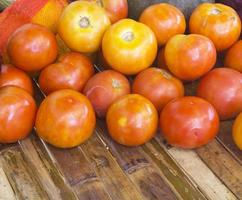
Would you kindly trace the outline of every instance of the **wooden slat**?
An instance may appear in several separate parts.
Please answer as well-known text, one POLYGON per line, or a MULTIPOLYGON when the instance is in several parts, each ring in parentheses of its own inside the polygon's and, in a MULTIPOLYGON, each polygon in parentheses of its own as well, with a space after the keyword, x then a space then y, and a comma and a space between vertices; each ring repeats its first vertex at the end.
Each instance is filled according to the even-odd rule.
POLYGON ((129 179, 122 170, 117 163, 114 158, 99 139, 95 133, 89 140, 80 147, 86 155, 88 160, 92 163, 96 172, 102 180, 108 192, 112 199, 117 200, 115 199, 126 200, 140 200, 143 198, 138 191, 135 186, 129 179))
POLYGON ((30 169, 27 165, 24 159, 20 148, 18 147, 14 147, 5 150, 1 152, 0 158, 0 162, 3 169, 13 189, 17 199, 30 199, 39 200, 48 199, 47 195, 36 179, 35 176, 34 172, 30 170, 30 169))
MULTIPOLYGON (((49 198, 54 200, 59 199, 67 199, 69 200, 76 199, 73 192, 65 184, 64 186, 63 181, 60 173, 57 173, 59 177, 51 176, 50 172, 54 169, 49 169, 49 167, 45 165, 44 161, 41 158, 38 153, 37 148, 32 142, 34 136, 32 136, 30 140, 30 137, 25 139, 25 140, 20 141, 19 143, 21 147, 28 165, 28 167, 31 167, 35 173, 35 175, 48 195, 49 198), (59 182, 62 182, 62 184, 59 184, 59 182), (55 178, 55 180, 52 179, 55 178)), ((44 158, 45 160, 48 158, 44 158)))
POLYGON ((59 149, 47 144, 49 151, 57 163, 57 165, 64 176, 68 181, 69 185, 74 189, 77 195, 81 199, 94 199, 92 200, 98 199, 105 200, 110 198, 108 194, 105 190, 103 183, 101 182, 99 178, 96 174, 91 165, 79 148, 65 149, 59 149))
POLYGON ((157 136, 156 139, 159 143, 162 149, 168 153, 169 157, 173 158, 175 162, 179 165, 179 169, 182 169, 197 186, 203 193, 208 199, 215 200, 233 200, 237 199, 234 195, 214 174, 205 164, 199 157, 195 151, 193 150, 185 150, 173 147, 174 148, 166 148, 166 146, 162 143, 163 139, 159 136, 157 136))
POLYGON ((15 196, 10 184, 2 168, 0 166, 0 200, 15 200, 15 196))
POLYGON ((215 140, 214 140, 207 145, 196 150, 201 159, 207 164, 207 165, 234 194, 238 199, 242 199, 242 167, 219 142, 215 140))
POLYGON ((160 172, 157 168, 152 166, 152 165, 147 159, 141 147, 126 147, 118 144, 113 141, 107 134, 105 125, 102 121, 98 121, 98 124, 96 129, 98 134, 103 140, 112 154, 114 156, 121 167, 130 179, 136 186, 139 191, 144 197, 146 199, 151 199, 153 200, 163 198, 161 199, 167 200, 178 199, 174 193, 162 177, 160 172))

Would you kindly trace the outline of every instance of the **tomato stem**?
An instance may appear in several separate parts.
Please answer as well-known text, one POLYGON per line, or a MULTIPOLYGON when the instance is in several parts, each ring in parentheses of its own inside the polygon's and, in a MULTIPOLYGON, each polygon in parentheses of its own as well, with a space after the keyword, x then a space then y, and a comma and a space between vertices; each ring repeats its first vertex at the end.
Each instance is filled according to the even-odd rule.
POLYGON ((86 28, 90 26, 90 21, 88 17, 81 17, 80 21, 79 22, 80 27, 82 28, 86 28))
POLYGON ((128 42, 132 41, 134 38, 134 34, 133 33, 129 31, 130 32, 125 32, 122 36, 123 39, 128 42))

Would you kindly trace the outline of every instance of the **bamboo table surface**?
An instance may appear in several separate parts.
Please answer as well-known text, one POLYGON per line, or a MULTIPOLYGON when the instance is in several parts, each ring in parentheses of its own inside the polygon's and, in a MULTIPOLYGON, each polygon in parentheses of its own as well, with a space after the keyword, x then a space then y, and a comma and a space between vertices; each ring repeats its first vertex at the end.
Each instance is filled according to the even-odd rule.
MULTIPOLYGON (((171 200, 177 199, 192 200, 229 200, 242 199, 242 152, 235 145, 232 140, 231 133, 232 120, 222 122, 219 134, 214 140, 207 145, 195 150, 183 150, 167 145, 159 132, 151 141, 142 146, 132 148, 123 146, 116 143, 108 136, 106 127, 104 121, 98 120, 94 134, 88 141, 76 148, 64 150, 55 148, 47 144, 36 135, 34 129, 32 134, 27 138, 15 144, 7 145, 0 145, 0 200, 24 199, 39 200, 37 199, 70 200, 74 199, 89 200, 171 200)), ((192 94, 197 83, 192 83, 186 86, 187 90, 187 94, 192 94)), ((44 98, 38 89, 35 90, 37 102, 41 102, 44 98)))

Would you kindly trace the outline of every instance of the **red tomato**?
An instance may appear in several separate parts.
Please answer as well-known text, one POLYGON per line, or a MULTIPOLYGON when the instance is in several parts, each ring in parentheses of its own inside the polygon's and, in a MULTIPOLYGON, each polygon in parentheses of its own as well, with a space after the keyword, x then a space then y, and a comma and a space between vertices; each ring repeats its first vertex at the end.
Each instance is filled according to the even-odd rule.
POLYGON ((83 91, 83 92, 88 98, 91 102, 94 108, 94 109, 99 117, 103 117, 105 116, 109 106, 116 100, 122 96, 123 96, 130 93, 130 85, 128 79, 123 75, 115 71, 111 70, 107 70, 102 72, 101 72, 94 75, 87 83, 83 91))
POLYGON ((234 120, 232 135, 233 133, 233 139, 235 143, 240 150, 242 150, 242 111, 237 117, 235 121, 234 120))
POLYGON ((153 62, 156 56, 157 52, 157 42, 154 34, 151 29, 147 26, 143 24, 130 19, 123 19, 112 25, 105 33, 102 42, 102 50, 104 57, 110 66, 114 69, 124 74, 129 74, 127 75, 135 74, 150 66, 153 62))
POLYGON ((219 118, 215 110, 211 104, 204 100, 200 98, 191 96, 184 97, 178 98, 168 103, 164 108, 161 114, 160 119, 160 127, 164 136, 168 143, 174 146, 191 149, 192 148, 196 148, 206 144, 214 138, 218 132, 219 128, 219 118))
POLYGON ((40 87, 45 94, 48 94, 54 91, 62 89, 71 89, 79 91, 83 91, 82 90, 87 81, 94 73, 94 69, 92 64, 88 57, 85 56, 79 53, 70 52, 72 53, 67 53, 63 55, 59 58, 60 63, 51 64, 42 70, 40 75, 39 77, 39 81, 40 87))
POLYGON ((35 118, 36 110, 36 105, 34 100, 32 96, 28 92, 23 89, 19 87, 13 86, 6 86, 1 88, 0 89, 0 143, 12 143, 22 139, 26 137, 31 131, 33 127, 35 118))
POLYGON ((155 4, 148 7, 142 12, 139 21, 145 24, 151 28, 154 32, 156 36, 158 43, 160 46, 166 44, 167 41, 173 36, 177 34, 183 34, 185 31, 186 27, 186 23, 185 18, 183 14, 179 9, 172 5, 167 3, 158 3, 160 4, 155 4))
POLYGON ((87 0, 89 1, 93 1, 97 3, 97 4, 105 9, 109 18, 112 24, 113 23, 114 23, 121 19, 126 18, 128 14, 128 7, 127 0, 87 0))
POLYGON ((151 102, 143 96, 136 94, 130 94, 122 97, 116 101, 109 107, 106 118, 107 125, 109 133, 114 140, 122 145, 133 146, 141 145, 145 143, 151 139, 155 135, 157 127, 158 119, 158 114, 155 108, 151 102))
POLYGON ((225 120, 234 117, 242 111, 242 74, 232 69, 226 68, 218 68, 211 71, 205 76, 201 80, 198 86, 197 91, 197 95, 207 100, 214 106, 217 111, 219 115, 221 120, 225 120))
POLYGON ((132 91, 145 97, 151 101, 154 105, 158 111, 161 111, 164 106, 170 101, 175 98, 184 96, 184 87, 182 82, 178 79, 174 77, 168 72, 165 70, 157 68, 148 68, 138 74, 133 83, 132 91))
POLYGON ((242 73, 242 40, 240 40, 234 44, 226 53, 224 64, 225 66, 236 70, 242 73))
POLYGON ((225 49, 229 47, 239 38, 241 30, 241 23, 240 19, 238 15, 234 9, 228 6, 221 4, 207 3, 203 3, 196 8, 193 12, 190 18, 189 25, 191 33, 201 34, 206 36, 212 40, 217 50, 220 51, 225 49))
POLYGON ((64 10, 59 20, 58 29, 58 33, 68 47, 74 51, 86 53, 91 53, 96 52, 100 48, 103 35, 106 30, 111 24, 108 16, 104 9, 99 6, 94 2, 80 1, 76 1, 69 4, 64 10))
POLYGON ((9 40, 7 47, 7 51, 11 61, 15 66, 20 68, 26 71, 31 71, 31 72, 40 70, 46 66, 54 62, 57 56, 57 44, 55 36, 52 32, 45 27, 35 24, 25 24, 16 30, 12 35, 9 40))
POLYGON ((215 64, 216 60, 216 50, 211 40, 204 36, 196 34, 184 35, 180 34, 172 37, 167 43, 165 49, 165 60, 168 67, 171 72, 180 79, 188 81, 191 81, 199 78, 212 69, 215 64))
POLYGON ((69 89, 65 89, 54 92, 47 96, 41 104, 38 111, 35 124, 36 130, 38 135, 47 142, 57 147, 62 148, 69 148, 77 146, 87 140, 92 134, 94 130, 96 121, 95 114, 90 102, 85 96, 78 92, 69 89))
POLYGON ((0 76, 0 87, 6 86, 9 85, 16 86, 20 87, 24 89, 32 95, 33 95, 33 87, 31 79, 25 72, 9 64, 5 64, 7 65, 2 65, 0 71, 1 71, 0 76))

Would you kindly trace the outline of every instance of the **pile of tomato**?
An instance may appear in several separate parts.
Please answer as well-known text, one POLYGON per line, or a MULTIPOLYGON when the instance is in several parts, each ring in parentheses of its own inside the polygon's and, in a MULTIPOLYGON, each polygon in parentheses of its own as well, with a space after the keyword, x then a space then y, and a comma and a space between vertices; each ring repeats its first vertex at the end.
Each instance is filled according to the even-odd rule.
POLYGON ((0 143, 11 143, 25 138, 35 126, 37 134, 45 141, 57 147, 64 148, 74 147, 86 141, 94 132, 97 117, 106 121, 108 131, 113 140, 123 145, 132 146, 142 145, 154 137, 158 129, 170 145, 185 148, 196 148, 206 144, 218 134, 220 121, 236 118, 232 131, 234 140, 238 147, 242 150, 242 60, 241 21, 235 10, 222 4, 202 3, 194 10, 189 20, 186 20, 182 12, 173 5, 162 3, 151 5, 142 12, 138 21, 127 18, 128 8, 126 0, 119 1, 111 1, 110 5, 100 5, 95 1, 75 1, 67 6, 60 17, 57 27, 57 34, 70 50, 60 55, 56 35, 43 26, 35 24, 26 24, 16 30, 9 39, 7 47, 7 53, 11 64, 3 64, 1 68, 0 83, 0 143), (33 86, 29 74, 37 74, 39 87, 46 96, 38 108, 33 97, 33 86), (185 84, 197 80, 198 84, 194 96, 185 96, 185 84), (222 52, 225 58, 222 66, 215 67, 218 55, 222 52), (95 63, 104 70, 95 72, 95 63))

